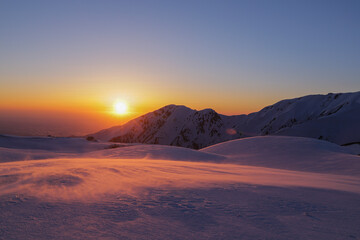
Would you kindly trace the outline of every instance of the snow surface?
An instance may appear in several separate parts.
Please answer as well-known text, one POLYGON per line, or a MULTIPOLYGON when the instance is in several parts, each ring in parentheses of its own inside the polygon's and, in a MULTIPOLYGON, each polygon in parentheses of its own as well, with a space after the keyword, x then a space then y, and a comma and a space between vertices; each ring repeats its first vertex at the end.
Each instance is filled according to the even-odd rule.
POLYGON ((308 138, 299 137, 277 136, 263 136, 261 137, 255 137, 240 139, 214 145, 199 151, 203 152, 210 153, 226 156, 229 162, 255 166, 259 166, 302 171, 321 172, 328 173, 354 175, 360 176, 360 158, 354 154, 353 150, 326 141, 308 138))
POLYGON ((360 155, 360 143, 356 143, 352 144, 344 146, 342 147, 348 149, 352 152, 358 155, 360 155))
POLYGON ((21 137, 6 135, 0 135, 0 147, 14 149, 22 149, 41 150, 45 150, 54 152, 71 153, 78 153, 99 150, 103 149, 110 145, 109 143, 99 143, 88 141, 83 138, 78 138, 56 137, 21 137))
POLYGON ((226 161, 227 157, 215 154, 211 154, 190 149, 178 147, 159 145, 135 145, 131 146, 121 147, 113 149, 108 149, 100 151, 92 152, 85 155, 88 157, 94 157, 99 158, 103 157, 110 158, 140 159, 154 159, 177 160, 194 161, 217 162, 221 162, 226 161))
POLYGON ((360 157, 352 154, 351 150, 325 141, 296 137, 255 137, 218 144, 199 151, 184 148, 156 145, 120 146, 116 148, 107 149, 110 145, 69 138, 54 139, 14 138, 7 136, 0 139, 0 239, 360 239, 360 229, 360 157), (12 159, 12 153, 17 159, 12 159))

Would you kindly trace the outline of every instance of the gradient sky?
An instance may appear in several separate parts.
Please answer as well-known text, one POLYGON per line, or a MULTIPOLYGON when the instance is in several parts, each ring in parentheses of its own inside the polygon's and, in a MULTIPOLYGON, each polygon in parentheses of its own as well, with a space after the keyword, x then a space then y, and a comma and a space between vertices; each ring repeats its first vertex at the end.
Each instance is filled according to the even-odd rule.
POLYGON ((237 114, 253 112, 282 99, 320 93, 360 91, 360 1, 353 0, 265 1, 256 0, 242 1, 96 1, 32 1, 0 0, 0 133, 29 134, 53 133, 58 135, 81 134, 111 126, 168 104, 182 104, 196 109, 211 108, 223 114, 237 114), (109 113, 115 99, 123 99, 129 103, 131 114, 120 118, 109 113))

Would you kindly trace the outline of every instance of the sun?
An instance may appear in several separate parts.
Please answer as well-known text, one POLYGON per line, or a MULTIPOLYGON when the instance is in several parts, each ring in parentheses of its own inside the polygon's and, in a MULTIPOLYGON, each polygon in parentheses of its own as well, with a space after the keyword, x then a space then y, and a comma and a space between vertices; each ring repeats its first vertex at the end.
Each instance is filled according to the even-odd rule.
POLYGON ((122 102, 118 101, 116 103, 115 101, 113 108, 114 106, 114 113, 118 115, 122 115, 126 114, 128 110, 128 106, 127 106, 126 102, 122 102))

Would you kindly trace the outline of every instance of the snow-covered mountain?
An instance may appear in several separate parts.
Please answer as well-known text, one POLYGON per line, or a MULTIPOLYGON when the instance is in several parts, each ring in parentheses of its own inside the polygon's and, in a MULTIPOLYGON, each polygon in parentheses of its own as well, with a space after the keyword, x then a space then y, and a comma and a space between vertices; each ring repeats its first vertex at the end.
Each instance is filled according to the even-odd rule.
POLYGON ((207 109, 199 111, 193 110, 184 106, 169 105, 134 119, 123 125, 106 129, 92 135, 97 139, 116 142, 157 144, 179 146, 197 149, 202 148, 217 143, 233 139, 240 138, 242 134, 234 130, 230 130, 228 126, 228 116, 220 115, 211 109, 207 109))
POLYGON ((197 149, 225 141, 249 136, 268 135, 284 135, 317 138, 340 144, 357 144, 360 140, 360 92, 320 95, 311 95, 293 99, 283 100, 273 105, 266 107, 260 111, 248 115, 228 116, 217 114, 212 108, 199 111, 193 110, 184 106, 170 105, 132 120, 123 125, 110 128, 91 135, 100 140, 117 142, 158 144, 179 146, 197 149))
POLYGON ((245 118, 239 118, 237 122, 236 129, 247 133, 251 135, 283 135, 308 137, 321 139, 336 143, 341 145, 351 143, 360 142, 360 92, 352 93, 340 93, 336 94, 330 93, 326 95, 311 95, 293 99, 283 100, 273 105, 266 107, 258 112, 250 114, 245 118))

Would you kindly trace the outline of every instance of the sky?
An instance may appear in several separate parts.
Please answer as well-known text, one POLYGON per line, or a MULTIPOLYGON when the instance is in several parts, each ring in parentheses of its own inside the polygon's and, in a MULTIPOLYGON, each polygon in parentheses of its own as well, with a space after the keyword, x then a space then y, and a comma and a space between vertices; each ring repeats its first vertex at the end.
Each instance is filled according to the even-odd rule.
POLYGON ((336 1, 328 0, 300 0, 198 1, 113 1, 109 0, 37 1, 0 0, 0 133, 26 135, 75 135, 88 133, 125 122, 130 119, 169 104, 185 105, 195 109, 213 108, 220 113, 230 115, 255 112, 282 99, 312 94, 325 94, 331 92, 360 91, 360 2, 355 0, 336 1), (118 100, 127 102, 129 111, 127 115, 117 116, 112 113, 112 105, 118 100))

